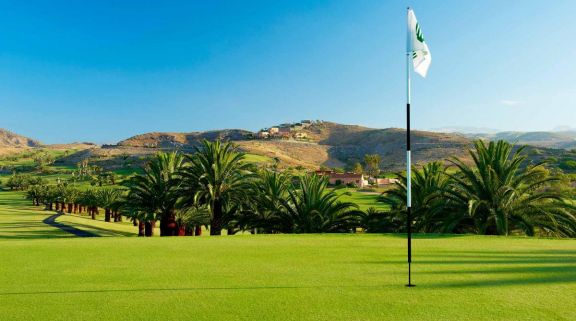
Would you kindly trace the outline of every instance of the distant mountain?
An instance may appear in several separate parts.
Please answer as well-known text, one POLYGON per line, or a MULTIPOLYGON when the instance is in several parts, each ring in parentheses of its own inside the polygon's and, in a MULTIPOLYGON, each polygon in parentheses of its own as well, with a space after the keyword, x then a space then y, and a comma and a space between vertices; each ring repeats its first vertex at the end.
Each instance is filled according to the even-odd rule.
POLYGON ((434 128, 429 130, 433 132, 447 133, 451 133, 472 134, 477 134, 481 133, 490 134, 494 134, 499 132, 499 130, 495 129, 482 127, 460 126, 449 126, 451 127, 434 128))
MULTIPOLYGON (((349 168, 356 162, 362 162, 366 154, 379 154, 382 160, 381 168, 387 171, 396 171, 403 170, 405 165, 406 130, 394 128, 379 129, 320 121, 272 126, 266 133, 276 132, 271 139, 262 134, 240 129, 229 129, 184 133, 147 133, 131 137, 113 145, 98 146, 93 144, 42 145, 37 141, 0 129, 0 147, 0 151, 16 152, 21 147, 36 147, 60 149, 73 149, 77 151, 55 161, 59 165, 75 166, 80 160, 89 159, 93 163, 108 169, 142 165, 149 156, 159 151, 179 150, 190 151, 204 139, 232 141, 243 151, 249 154, 247 159, 259 163, 269 163, 278 162, 280 167, 286 168, 293 167, 316 169, 321 166, 345 168, 349 168)), ((414 165, 421 165, 431 161, 444 161, 452 157, 457 157, 467 161, 471 160, 468 151, 472 146, 472 139, 505 140, 518 145, 528 144, 532 146, 526 150, 531 162, 551 160, 552 166, 559 166, 563 161, 573 159, 575 154, 569 150, 576 149, 576 132, 501 132, 493 134, 475 134, 443 133, 414 130, 412 134, 412 157, 414 165)))
MULTIPOLYGON (((285 166, 302 166, 308 168, 316 168, 320 166, 337 167, 345 167, 357 162, 362 162, 365 154, 380 154, 383 161, 382 168, 389 170, 400 170, 404 167, 406 137, 405 130, 392 128, 384 129, 376 129, 355 125, 347 125, 330 122, 315 122, 311 125, 297 130, 307 139, 255 139, 256 133, 239 129, 184 133, 147 133, 126 139, 113 146, 106 146, 106 154, 110 156, 122 153, 135 154, 150 153, 160 149, 178 149, 188 150, 204 139, 213 140, 217 139, 234 141, 244 152, 278 160, 285 166)), ((451 134, 420 131, 415 131, 411 134, 413 138, 413 159, 416 164, 436 160, 442 160, 449 156, 467 157, 466 149, 471 146, 469 139, 459 134, 451 134)), ((100 154, 98 150, 91 150, 84 153, 100 154)))
POLYGON ((539 147, 566 149, 572 149, 576 148, 576 132, 572 131, 562 131, 560 132, 501 132, 493 134, 465 134, 466 137, 473 139, 502 140, 508 141, 508 142, 520 145, 529 145, 539 147))
POLYGON ((3 147, 38 147, 42 145, 39 141, 23 136, 17 134, 7 130, 0 128, 0 148, 3 147))

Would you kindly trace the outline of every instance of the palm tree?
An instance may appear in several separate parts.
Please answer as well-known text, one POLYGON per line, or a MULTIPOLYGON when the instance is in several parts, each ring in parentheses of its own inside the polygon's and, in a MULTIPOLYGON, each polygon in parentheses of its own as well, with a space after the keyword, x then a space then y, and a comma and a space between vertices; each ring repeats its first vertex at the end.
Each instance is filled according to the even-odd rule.
POLYGON ((210 217, 211 217, 209 208, 206 206, 193 206, 180 209, 176 211, 176 221, 179 227, 179 235, 190 235, 201 236, 202 226, 208 226, 210 223, 210 217))
POLYGON ((49 186, 46 190, 44 195, 43 198, 43 202, 45 205, 45 209, 51 211, 53 210, 53 206, 54 202, 57 202, 59 196, 59 192, 57 191, 56 187, 52 186, 49 186))
POLYGON ((41 201, 45 194, 47 189, 47 185, 33 185, 28 189, 26 198, 32 201, 33 205, 38 206, 39 206, 41 201))
POLYGON ((240 228, 245 229, 253 228, 255 232, 264 233, 273 233, 281 231, 283 226, 289 225, 289 222, 283 222, 282 220, 288 217, 284 205, 288 197, 291 184, 290 176, 279 172, 267 170, 262 170, 252 184, 249 202, 251 206, 240 213, 237 224, 240 228))
MULTIPOLYGON (((170 153, 159 153, 149 162, 144 170, 144 174, 134 176, 131 181, 129 197, 132 203, 142 211, 148 214, 153 214, 154 219, 160 219, 160 223, 161 236, 173 236, 178 235, 178 229, 176 225, 175 216, 176 204, 178 200, 180 183, 180 172, 183 166, 183 156, 179 153, 174 152, 170 153)), ((150 220, 144 223, 151 225, 150 229, 153 229, 154 220, 150 220)))
POLYGON ((462 208, 467 209, 461 216, 463 221, 467 219, 471 222, 472 227, 480 234, 493 234, 508 235, 513 232, 522 232, 529 236, 534 235, 536 231, 546 235, 572 237, 576 236, 576 213, 574 205, 570 204, 562 192, 548 188, 557 178, 553 176, 543 175, 540 169, 544 164, 525 167, 526 155, 523 154, 523 146, 513 153, 513 146, 505 141, 490 142, 487 146, 483 141, 479 140, 474 143, 476 149, 469 151, 475 166, 470 166, 460 159, 453 158, 452 163, 459 169, 459 173, 450 175, 454 182, 450 196, 451 202, 460 203, 462 208))
POLYGON ((62 186, 60 189, 60 194, 61 208, 62 212, 66 212, 66 205, 67 207, 67 213, 70 214, 73 212, 74 208, 74 204, 77 202, 80 195, 80 192, 75 188, 67 186, 62 186))
POLYGON ((249 190, 250 186, 249 180, 252 175, 252 165, 244 161, 245 154, 237 151, 236 147, 229 142, 223 143, 219 141, 212 142, 204 140, 201 147, 195 147, 195 153, 187 156, 189 163, 183 170, 182 194, 185 206, 207 205, 211 210, 210 229, 210 235, 221 235, 221 231, 227 222, 227 216, 232 215, 238 204, 242 203, 246 196, 245 191, 249 190))
POLYGON ((97 191, 93 189, 89 189, 85 191, 84 191, 79 198, 78 202, 79 202, 81 207, 85 207, 87 211, 87 214, 91 215, 91 219, 95 220, 98 213, 99 198, 98 195, 97 191))
POLYGON ((402 216, 397 215, 399 212, 380 211, 373 207, 370 207, 365 211, 360 214, 359 221, 359 225, 363 228, 365 232, 370 233, 393 233, 397 232, 402 231, 406 224, 405 217, 403 220, 402 216))
POLYGON ((360 212, 357 205, 353 203, 340 201, 341 196, 334 191, 327 188, 328 182, 327 178, 315 174, 302 177, 298 185, 292 185, 288 192, 288 200, 283 202, 286 210, 286 214, 280 213, 282 222, 289 223, 283 227, 283 232, 304 233, 343 232, 349 232, 359 224, 360 212))
POLYGON ((105 188, 97 191, 96 196, 99 207, 104 208, 105 212, 105 222, 110 222, 114 211, 118 208, 122 195, 122 191, 118 189, 110 188, 105 188))
MULTIPOLYGON (((450 208, 446 202, 445 195, 451 181, 447 173, 447 168, 440 162, 432 162, 427 164, 421 169, 412 168, 411 190, 413 226, 414 231, 430 233, 431 232, 452 232, 446 230, 446 226, 447 216, 453 215, 453 208, 450 208)), ((390 206, 392 215, 396 217, 396 221, 403 222, 399 231, 405 231, 406 225, 406 202, 407 198, 406 183, 406 175, 402 173, 398 174, 399 179, 395 185, 395 188, 383 192, 380 201, 390 206)), ((379 217, 383 219, 388 219, 384 216, 376 216, 372 215, 372 219, 379 217)))

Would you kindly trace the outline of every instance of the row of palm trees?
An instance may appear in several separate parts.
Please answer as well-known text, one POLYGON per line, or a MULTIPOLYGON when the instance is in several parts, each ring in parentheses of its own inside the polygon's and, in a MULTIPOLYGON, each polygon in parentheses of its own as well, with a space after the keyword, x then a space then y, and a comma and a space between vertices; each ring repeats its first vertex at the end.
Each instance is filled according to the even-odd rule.
MULTIPOLYGON (((362 213, 355 204, 342 201, 341 195, 328 187, 326 179, 313 175, 295 177, 273 170, 257 170, 244 160, 244 155, 229 143, 205 141, 192 155, 182 155, 177 153, 159 154, 146 166, 144 175, 136 176, 131 182, 127 202, 142 215, 143 221, 160 220, 161 235, 178 235, 180 223, 190 221, 209 226, 211 235, 220 235, 224 228, 230 235, 242 230, 256 233, 296 233, 353 232, 359 227, 369 232, 404 232, 406 224, 405 202, 406 198, 405 177, 401 177, 396 187, 382 194, 381 201, 389 205, 391 211, 381 212, 371 209, 362 213)), ((416 231, 434 233, 453 233, 550 235, 568 237, 576 237, 576 210, 572 195, 554 187, 557 177, 550 174, 543 164, 528 164, 522 148, 515 150, 513 146, 503 141, 487 143, 478 140, 470 151, 471 163, 452 157, 450 167, 438 162, 429 163, 421 169, 414 169, 413 190, 414 227, 416 231)))
POLYGON ((267 170, 258 170, 251 164, 245 161, 245 155, 239 151, 230 143, 204 141, 193 154, 183 155, 176 152, 157 154, 144 169, 144 174, 136 176, 128 182, 129 190, 126 203, 136 213, 139 220, 147 223, 160 221, 160 236, 182 235, 182 230, 192 225, 196 227, 203 225, 209 226, 211 235, 220 235, 225 228, 228 234, 234 234, 240 231, 249 231, 253 233, 293 233, 338 232, 352 231, 355 227, 354 219, 359 212, 356 204, 340 201, 340 196, 334 191, 329 189, 326 180, 315 175, 301 177, 296 179, 280 172, 267 170))
POLYGON ((121 210, 125 203, 124 191, 118 189, 110 188, 81 190, 72 186, 64 185, 49 185, 41 184, 31 186, 27 192, 27 198, 31 200, 35 206, 44 205, 46 210, 53 210, 64 213, 73 214, 81 214, 85 213, 90 215, 94 220, 99 213, 99 209, 104 209, 105 215, 105 221, 109 222, 113 219, 115 222, 122 221, 122 215, 121 210))
MULTIPOLYGON (((142 174, 134 176, 125 182, 125 189, 93 189, 81 192, 65 186, 38 186, 29 190, 29 197, 37 204, 43 203, 51 210, 54 203, 57 210, 82 213, 86 209, 94 218, 99 208, 104 208, 107 221, 129 217, 138 228, 140 236, 151 236, 158 221, 161 236, 200 235, 203 227, 209 228, 210 235, 221 235, 224 229, 231 235, 243 230, 253 233, 302 233, 353 232, 360 228, 368 232, 404 232, 406 224, 406 197, 405 178, 401 173, 399 183, 381 196, 381 201, 390 206, 390 211, 360 210, 356 204, 342 201, 341 194, 330 188, 325 178, 313 175, 295 177, 277 170, 259 169, 245 161, 245 156, 230 143, 204 141, 192 154, 183 155, 177 152, 156 154, 146 165, 142 174)), ((456 158, 450 159, 450 167, 438 162, 429 163, 420 169, 415 169, 412 184, 414 228, 417 232, 434 233, 453 233, 551 235, 565 237, 576 237, 576 210, 573 197, 554 187, 557 178, 546 170, 543 164, 528 165, 522 149, 514 150, 510 144, 503 142, 485 143, 479 140, 470 152, 471 163, 456 158)))

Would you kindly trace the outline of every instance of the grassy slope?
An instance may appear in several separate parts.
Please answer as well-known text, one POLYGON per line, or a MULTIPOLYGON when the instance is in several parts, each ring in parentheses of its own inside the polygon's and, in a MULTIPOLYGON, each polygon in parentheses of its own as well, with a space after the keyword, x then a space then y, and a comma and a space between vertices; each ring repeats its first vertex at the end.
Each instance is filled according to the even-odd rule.
POLYGON ((576 291, 576 240, 566 240, 464 236, 421 236, 414 241, 414 279, 418 287, 405 289, 405 238, 393 235, 269 235, 222 237, 140 238, 113 237, 99 238, 46 238, 50 236, 60 237, 61 232, 38 224, 47 214, 29 207, 18 193, 2 192, 0 198, 0 312, 1 320, 173 320, 183 319, 206 320, 542 320, 576 320, 573 295, 576 291), (35 234, 31 239, 14 239, 1 236, 35 234))

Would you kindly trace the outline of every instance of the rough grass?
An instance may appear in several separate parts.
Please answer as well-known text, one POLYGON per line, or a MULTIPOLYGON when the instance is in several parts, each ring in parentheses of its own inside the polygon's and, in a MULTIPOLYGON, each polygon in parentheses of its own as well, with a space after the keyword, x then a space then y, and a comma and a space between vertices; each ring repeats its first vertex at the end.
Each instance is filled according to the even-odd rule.
POLYGON ((145 238, 122 237, 82 238, 48 238, 61 232, 40 225, 44 213, 29 209, 26 202, 18 199, 16 193, 0 192, 0 235, 36 233, 34 238, 0 238, 0 320, 350 320, 575 320, 574 297, 576 290, 576 240, 465 236, 420 235, 414 241, 414 288, 406 288, 405 237, 401 235, 252 235, 213 237, 145 238), (12 225, 19 219, 22 227, 12 225))

